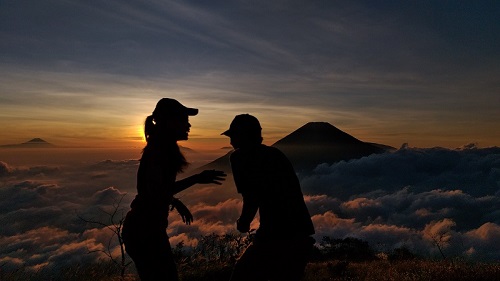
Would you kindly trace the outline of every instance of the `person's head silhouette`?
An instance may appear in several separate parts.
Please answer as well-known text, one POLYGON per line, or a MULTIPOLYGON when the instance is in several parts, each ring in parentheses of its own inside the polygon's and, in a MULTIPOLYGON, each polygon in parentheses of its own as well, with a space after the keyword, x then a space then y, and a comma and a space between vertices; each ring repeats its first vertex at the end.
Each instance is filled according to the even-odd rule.
POLYGON ((241 114, 236 116, 231 123, 229 129, 221 134, 228 136, 231 140, 231 144, 235 149, 245 147, 257 145, 261 144, 263 139, 261 133, 262 129, 260 123, 256 117, 249 114, 241 114))
POLYGON ((198 109, 186 107, 176 100, 169 98, 162 98, 157 103, 152 115, 148 116, 145 122, 145 138, 148 143, 152 142, 156 142, 186 140, 188 139, 189 128, 192 126, 189 123, 189 116, 194 116, 198 114, 198 109))
POLYGON ((170 118, 175 118, 179 116, 194 116, 198 114, 198 109, 193 108, 189 108, 183 105, 178 101, 174 99, 168 98, 161 98, 157 103, 152 115, 156 121, 163 120, 170 118))

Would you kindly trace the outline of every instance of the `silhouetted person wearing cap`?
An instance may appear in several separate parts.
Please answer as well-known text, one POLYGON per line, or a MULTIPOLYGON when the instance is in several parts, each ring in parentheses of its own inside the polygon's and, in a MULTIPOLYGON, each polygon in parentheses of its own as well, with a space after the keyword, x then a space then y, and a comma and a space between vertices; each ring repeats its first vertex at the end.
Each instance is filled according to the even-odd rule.
POLYGON ((186 224, 193 222, 193 217, 184 204, 174 197, 175 194, 195 184, 220 184, 226 175, 221 171, 210 170, 176 181, 176 177, 188 164, 176 141, 187 140, 190 129, 189 116, 197 115, 199 109, 187 108, 176 100, 163 97, 157 104, 153 114, 146 118, 144 132, 147 143, 143 151, 137 175, 137 194, 131 205, 131 210, 127 213, 123 227, 122 235, 126 251, 134 262, 141 280, 159 280, 178 281, 178 274, 166 230, 168 223, 169 208, 176 208, 186 224))
POLYGON ((230 137, 231 144, 235 150, 230 157, 231 166, 237 190, 243 196, 243 205, 240 217, 237 221, 237 229, 244 233, 250 231, 250 224, 259 210, 260 225, 256 232, 254 241, 237 261, 230 281, 249 280, 253 281, 266 280, 300 280, 303 275, 309 254, 313 246, 314 240, 311 236, 315 232, 308 210, 306 206, 298 179, 292 165, 285 155, 279 149, 262 144, 261 127, 259 121, 253 115, 243 114, 235 117, 231 124, 229 129, 222 134, 230 137))

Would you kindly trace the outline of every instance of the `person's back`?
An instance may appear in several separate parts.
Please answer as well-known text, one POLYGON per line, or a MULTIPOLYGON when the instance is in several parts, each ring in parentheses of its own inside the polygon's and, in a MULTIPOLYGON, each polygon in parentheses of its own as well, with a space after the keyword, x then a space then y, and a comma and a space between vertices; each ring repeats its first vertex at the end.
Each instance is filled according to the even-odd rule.
POLYGON ((281 240, 285 237, 291 238, 308 236, 314 234, 314 228, 307 208, 305 204, 299 182, 292 165, 283 153, 276 148, 261 144, 251 147, 238 149, 231 156, 231 164, 235 181, 239 192, 244 196, 248 196, 256 198, 259 210, 260 220, 260 225, 256 235, 262 239, 281 240))

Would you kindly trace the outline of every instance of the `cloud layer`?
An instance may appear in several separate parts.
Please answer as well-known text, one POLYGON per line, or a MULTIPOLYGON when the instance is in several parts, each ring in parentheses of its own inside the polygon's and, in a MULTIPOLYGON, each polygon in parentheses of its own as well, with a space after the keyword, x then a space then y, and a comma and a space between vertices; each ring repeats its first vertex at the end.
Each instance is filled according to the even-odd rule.
MULTIPOLYGON (((439 148, 406 148, 393 152, 330 165, 324 164, 317 167, 312 174, 301 178, 306 201, 316 229, 315 239, 320 241, 324 235, 336 238, 356 237, 366 240, 377 250, 386 251, 403 246, 423 256, 436 257, 440 255, 435 243, 438 237, 445 255, 467 257, 473 259, 500 260, 500 249, 497 242, 500 237, 500 149, 494 147, 482 149, 474 148, 454 150, 439 148)), ((97 221, 106 221, 109 217, 104 211, 109 212, 119 205, 118 219, 126 212, 135 192, 135 175, 138 164, 137 160, 108 161, 78 166, 39 166, 27 168, 11 167, 8 163, 0 162, 0 222, 0 260, 8 269, 23 266, 34 269, 95 260, 105 257, 100 250, 105 250, 113 233, 99 225, 83 222, 79 217, 97 221)), ((168 232, 174 245, 182 241, 188 246, 195 246, 202 234, 235 232, 235 222, 239 215, 241 201, 230 176, 223 186, 197 186, 180 194, 181 199, 188 204, 195 218, 193 225, 185 226, 175 212, 171 213, 168 232)), ((112 251, 118 252, 117 244, 113 244, 112 251)), ((258 227, 258 220, 254 220, 253 227, 258 227)))

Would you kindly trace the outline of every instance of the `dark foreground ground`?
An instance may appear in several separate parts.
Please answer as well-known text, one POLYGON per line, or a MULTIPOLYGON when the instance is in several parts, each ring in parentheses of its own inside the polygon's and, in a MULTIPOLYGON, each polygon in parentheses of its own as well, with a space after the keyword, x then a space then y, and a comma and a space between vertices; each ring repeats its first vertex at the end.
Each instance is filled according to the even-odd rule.
MULTIPOLYGON (((373 281, 378 280, 410 281, 448 280, 452 281, 463 280, 471 281, 473 280, 496 281, 500 280, 500 262, 486 263, 474 263, 462 261, 441 261, 419 260, 397 261, 377 260, 365 262, 348 262, 333 260, 332 261, 314 262, 308 265, 303 281, 357 280, 373 281)), ((118 268, 110 263, 94 264, 62 269, 56 273, 51 273, 42 271, 35 273, 28 272, 22 269, 9 272, 0 272, 0 280, 5 281, 24 280, 42 280, 89 281, 116 281, 121 280, 132 281, 139 280, 134 272, 133 268, 128 268, 123 278, 118 268)), ((181 281, 217 281, 228 280, 231 270, 230 266, 222 264, 213 264, 194 268, 181 268, 181 281)))

